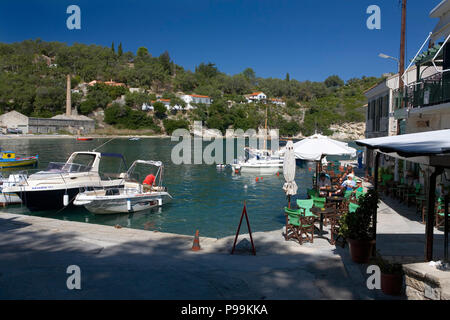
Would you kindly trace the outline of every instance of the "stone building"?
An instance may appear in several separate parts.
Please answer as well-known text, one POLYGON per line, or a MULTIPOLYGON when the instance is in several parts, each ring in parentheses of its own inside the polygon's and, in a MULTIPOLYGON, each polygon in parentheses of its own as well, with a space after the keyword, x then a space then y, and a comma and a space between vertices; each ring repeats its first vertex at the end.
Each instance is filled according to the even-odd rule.
POLYGON ((23 133, 35 133, 48 134, 62 132, 69 132, 75 134, 93 133, 95 129, 95 121, 85 116, 79 115, 58 115, 52 118, 38 118, 26 116, 16 111, 11 111, 0 116, 0 124, 3 129, 12 128, 22 130, 23 133))

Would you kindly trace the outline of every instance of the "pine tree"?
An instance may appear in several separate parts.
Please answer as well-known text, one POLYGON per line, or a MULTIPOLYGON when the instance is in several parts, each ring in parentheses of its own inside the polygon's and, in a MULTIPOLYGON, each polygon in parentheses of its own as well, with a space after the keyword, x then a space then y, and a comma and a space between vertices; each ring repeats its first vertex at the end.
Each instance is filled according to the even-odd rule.
POLYGON ((114 42, 113 40, 111 47, 112 52, 115 53, 115 49, 114 42))
POLYGON ((123 53, 122 44, 120 41, 118 48, 118 53, 119 57, 122 56, 123 53))

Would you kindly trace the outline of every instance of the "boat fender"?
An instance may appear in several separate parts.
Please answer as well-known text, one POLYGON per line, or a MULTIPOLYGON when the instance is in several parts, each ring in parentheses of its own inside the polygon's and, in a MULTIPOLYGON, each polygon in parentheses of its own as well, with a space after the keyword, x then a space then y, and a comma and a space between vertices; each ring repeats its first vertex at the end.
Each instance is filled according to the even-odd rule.
POLYGON ((158 201, 158 206, 162 206, 163 203, 162 198, 159 198, 158 201))
POLYGON ((63 197, 63 204, 65 207, 68 206, 69 202, 69 196, 68 194, 64 194, 63 197))
POLYGON ((131 203, 130 199, 127 199, 127 210, 130 211, 132 210, 131 203))

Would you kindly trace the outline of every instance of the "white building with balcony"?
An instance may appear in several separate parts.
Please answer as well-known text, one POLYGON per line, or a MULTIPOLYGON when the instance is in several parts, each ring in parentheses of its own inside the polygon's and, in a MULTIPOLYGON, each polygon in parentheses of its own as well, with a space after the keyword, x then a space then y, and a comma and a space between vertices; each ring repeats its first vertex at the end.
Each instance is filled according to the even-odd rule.
POLYGON ((265 102, 267 99, 267 97, 265 93, 257 91, 259 92, 254 92, 250 94, 244 96, 247 100, 248 103, 255 102, 265 102))
POLYGON ((450 0, 444 0, 430 12, 430 18, 439 18, 439 21, 434 29, 430 38, 429 48, 416 57, 414 61, 417 80, 401 89, 394 91, 394 116, 400 125, 400 133, 410 133, 444 129, 450 129, 450 0))
POLYGON ((193 95, 183 95, 180 97, 186 104, 186 109, 191 109, 195 108, 195 105, 198 104, 204 104, 208 106, 211 104, 212 100, 209 96, 203 95, 191 94, 193 95))
MULTIPOLYGON (((374 86, 365 91, 364 93, 368 100, 366 119, 366 127, 365 138, 371 138, 394 135, 398 134, 397 121, 394 116, 395 107, 394 98, 394 93, 399 89, 399 75, 398 73, 389 76, 374 86)), ((404 83, 409 84, 416 83, 417 75, 416 66, 412 66, 404 75, 404 83)), ((430 69, 421 71, 423 76, 429 76, 435 72, 430 69)))

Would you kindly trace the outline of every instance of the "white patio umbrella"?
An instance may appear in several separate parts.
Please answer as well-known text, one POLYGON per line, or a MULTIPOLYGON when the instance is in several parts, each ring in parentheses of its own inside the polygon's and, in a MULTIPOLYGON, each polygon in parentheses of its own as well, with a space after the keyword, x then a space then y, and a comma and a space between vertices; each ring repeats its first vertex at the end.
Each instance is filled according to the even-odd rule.
MULTIPOLYGON (((319 167, 320 167, 319 163, 322 161, 325 156, 345 156, 356 157, 357 150, 355 148, 349 147, 347 143, 335 140, 323 135, 319 134, 314 134, 294 144, 294 150, 295 158, 298 159, 316 162, 316 171, 320 170, 319 167)), ((317 172, 316 179, 318 178, 318 172, 317 172)))
POLYGON ((283 186, 283 190, 284 190, 288 198, 289 204, 290 208, 290 199, 291 195, 296 195, 298 187, 295 181, 295 176, 296 166, 293 145, 294 147, 293 141, 288 141, 286 147, 284 155, 283 170, 283 174, 286 182, 283 186))
POLYGON ((349 147, 347 143, 335 140, 323 135, 319 134, 315 134, 294 144, 294 150, 295 158, 304 160, 313 161, 321 161, 322 158, 329 155, 343 156, 347 156, 356 157, 357 150, 355 148, 349 147))

